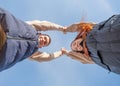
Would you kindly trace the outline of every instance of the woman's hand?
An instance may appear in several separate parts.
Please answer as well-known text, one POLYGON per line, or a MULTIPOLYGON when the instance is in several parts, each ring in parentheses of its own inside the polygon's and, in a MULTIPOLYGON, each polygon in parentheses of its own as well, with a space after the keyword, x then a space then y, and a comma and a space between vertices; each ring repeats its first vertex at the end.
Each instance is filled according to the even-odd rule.
POLYGON ((68 52, 69 51, 64 48, 61 48, 62 54, 67 54, 68 52))

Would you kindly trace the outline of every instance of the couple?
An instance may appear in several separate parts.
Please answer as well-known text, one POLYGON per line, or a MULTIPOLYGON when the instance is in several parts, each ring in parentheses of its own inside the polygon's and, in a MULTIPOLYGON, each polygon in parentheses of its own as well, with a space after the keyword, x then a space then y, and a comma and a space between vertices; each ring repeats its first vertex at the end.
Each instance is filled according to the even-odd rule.
POLYGON ((43 61, 49 61, 58 57, 62 55, 66 55, 85 64, 91 64, 95 63, 108 70, 115 73, 120 74, 120 50, 119 52, 120 38, 119 32, 120 26, 120 15, 115 15, 104 21, 98 24, 82 22, 80 23, 73 24, 67 27, 64 27, 50 22, 44 21, 39 21, 37 20, 24 22, 16 18, 10 13, 4 9, 0 8, 0 71, 2 71, 11 67, 17 63, 27 58, 29 58, 40 62, 43 61), (68 51, 64 48, 52 54, 49 54, 38 51, 38 48, 44 47, 49 45, 51 41, 51 39, 48 35, 39 33, 37 32, 41 31, 45 31, 47 30, 53 30, 62 31, 63 33, 72 32, 78 32, 78 34, 71 44, 71 51, 68 51))

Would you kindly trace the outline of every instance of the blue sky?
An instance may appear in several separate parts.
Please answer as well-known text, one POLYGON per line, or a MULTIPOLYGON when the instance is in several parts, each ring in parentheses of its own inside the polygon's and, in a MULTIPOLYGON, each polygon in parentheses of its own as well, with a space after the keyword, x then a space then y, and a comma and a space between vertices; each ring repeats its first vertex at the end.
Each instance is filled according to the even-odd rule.
MULTIPOLYGON (((0 86, 114 86, 120 86, 120 75, 119 75, 112 73, 108 73, 108 71, 95 64, 93 65, 85 65, 77 61, 73 60, 68 57, 64 56, 49 62, 45 62, 39 63, 40 62, 31 61, 27 59, 19 63, 18 63, 13 67, 0 73, 0 86)), ((17 0, 0 0, 0 7, 4 8, 8 10, 18 18, 24 21, 37 19, 42 21, 43 20, 44 20, 56 23, 65 26, 67 26, 80 21, 82 16, 84 15, 85 17, 85 21, 89 21, 98 23, 104 20, 105 20, 114 14, 118 14, 120 13, 119 6, 120 1, 118 0, 17 0)), ((65 35, 61 32, 53 31, 50 31, 46 32, 42 32, 49 34, 52 38, 52 42, 49 47, 47 47, 39 49, 41 51, 45 51, 50 53, 61 49, 61 47, 66 47, 69 51, 70 47, 69 46, 72 40, 76 35, 76 33, 69 33, 65 35)))

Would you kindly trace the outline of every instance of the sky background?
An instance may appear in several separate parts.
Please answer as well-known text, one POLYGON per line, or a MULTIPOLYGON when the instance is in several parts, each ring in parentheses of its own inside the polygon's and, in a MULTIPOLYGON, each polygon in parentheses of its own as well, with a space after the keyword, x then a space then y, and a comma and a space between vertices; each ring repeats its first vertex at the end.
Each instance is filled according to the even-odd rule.
MULTIPOLYGON (((115 73, 110 73, 106 70, 95 64, 89 65, 91 64, 83 64, 77 61, 73 60, 66 56, 63 56, 59 58, 49 62, 45 62, 39 63, 40 62, 31 61, 28 59, 25 60, 16 64, 16 65, 9 69, 2 72, 0 72, 0 86, 120 86, 120 75, 114 74, 115 73)), ((9 11, 18 18, 24 21, 31 20, 44 20, 56 23, 64 26, 68 26, 74 23, 82 21, 81 20, 82 16, 85 16, 85 21, 95 22, 98 23, 107 19, 114 14, 119 14, 120 12, 120 0, 0 0, 0 7, 1 7, 9 11)), ((66 49, 70 50, 70 44, 72 40, 73 40, 77 33, 69 33, 65 35, 61 32, 53 31, 42 32, 50 35, 52 39, 52 43, 47 47, 39 49, 41 51, 45 51, 49 53, 59 50, 63 47, 68 48, 66 49)))

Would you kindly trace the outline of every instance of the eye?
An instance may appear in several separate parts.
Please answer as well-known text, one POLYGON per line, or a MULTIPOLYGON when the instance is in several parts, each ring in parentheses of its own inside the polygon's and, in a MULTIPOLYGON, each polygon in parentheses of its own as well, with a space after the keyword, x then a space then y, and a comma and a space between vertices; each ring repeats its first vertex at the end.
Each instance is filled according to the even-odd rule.
POLYGON ((47 37, 44 37, 44 40, 47 40, 47 37))
POLYGON ((76 42, 74 42, 73 45, 74 47, 76 44, 76 42))
POLYGON ((47 37, 44 37, 44 45, 47 45, 47 37))

